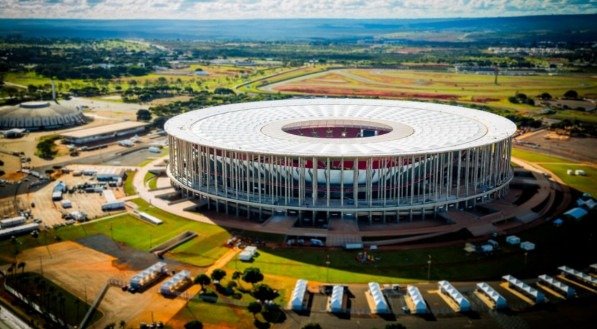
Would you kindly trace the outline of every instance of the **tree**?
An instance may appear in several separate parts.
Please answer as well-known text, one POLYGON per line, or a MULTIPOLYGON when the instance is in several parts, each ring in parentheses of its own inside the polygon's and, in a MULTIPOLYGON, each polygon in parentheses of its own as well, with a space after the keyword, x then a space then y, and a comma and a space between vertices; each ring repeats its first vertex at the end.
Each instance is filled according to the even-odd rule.
POLYGON ((210 276, 213 281, 220 281, 225 277, 227 273, 223 270, 221 269, 215 269, 211 274, 210 276))
POLYGON ((242 280, 248 283, 251 283, 254 287, 255 283, 257 283, 263 280, 264 278, 263 274, 261 273, 259 268, 250 267, 245 269, 242 275, 242 280))
POLYGON ((272 300, 276 298, 278 295, 269 285, 265 284, 260 284, 256 286, 255 287, 253 291, 253 296, 257 299, 263 303, 268 300, 272 300))
POLYGON ((234 271, 232 275, 232 279, 234 280, 238 280, 240 277, 241 279, 242 273, 239 271, 234 271))
POLYGON ((251 302, 247 307, 249 312, 253 314, 254 320, 255 318, 257 313, 261 312, 262 308, 262 305, 258 302, 251 302))
POLYGON ((322 329, 321 325, 320 325, 317 323, 310 323, 306 325, 301 328, 302 329, 322 329))
POLYGON ((578 98, 578 94, 577 91, 573 90, 569 90, 565 92, 563 96, 564 96, 564 98, 572 99, 576 99, 578 98))
POLYGON ((202 329, 203 327, 203 323, 197 320, 193 320, 191 321, 186 323, 184 326, 185 329, 202 329))
POLYGON ((279 305, 275 304, 271 303, 273 304, 268 304, 264 305, 264 309, 262 312, 263 317, 267 322, 274 323, 281 323, 285 321, 286 319, 286 315, 279 305))
POLYGON ((549 93, 545 92, 540 95, 539 96, 540 99, 545 100, 551 100, 552 98, 552 97, 549 93))
POLYGON ((136 114, 137 118, 137 121, 150 121, 152 117, 152 113, 149 110, 145 109, 139 109, 136 114))
POLYGON ((200 284, 203 291, 205 285, 209 285, 211 282, 211 281, 210 277, 205 274, 201 274, 196 277, 195 276, 194 283, 196 284, 200 284))

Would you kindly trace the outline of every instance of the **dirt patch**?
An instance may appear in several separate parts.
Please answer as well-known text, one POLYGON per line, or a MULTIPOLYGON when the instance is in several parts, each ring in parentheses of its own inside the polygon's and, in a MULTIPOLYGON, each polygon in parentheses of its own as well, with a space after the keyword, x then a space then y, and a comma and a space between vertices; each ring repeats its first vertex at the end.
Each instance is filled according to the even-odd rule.
MULTIPOLYGON (((19 255, 19 261, 26 262, 26 271, 40 272, 41 266, 43 266, 43 275, 78 297, 91 303, 109 278, 127 282, 138 270, 131 270, 129 266, 124 267, 117 265, 119 259, 85 246, 76 242, 68 241, 42 247, 28 249, 19 255)), ((109 289, 99 307, 105 316, 89 328, 103 328, 108 324, 112 322, 126 321, 128 327, 137 327, 141 321, 150 322, 152 315, 155 321, 167 322, 185 306, 187 300, 181 299, 168 299, 161 296, 158 291, 162 280, 142 293, 133 294, 114 287, 109 289)), ((186 291, 190 296, 198 292, 199 286, 193 286, 186 291)), ((104 242, 100 239, 85 242, 98 244, 104 242)))

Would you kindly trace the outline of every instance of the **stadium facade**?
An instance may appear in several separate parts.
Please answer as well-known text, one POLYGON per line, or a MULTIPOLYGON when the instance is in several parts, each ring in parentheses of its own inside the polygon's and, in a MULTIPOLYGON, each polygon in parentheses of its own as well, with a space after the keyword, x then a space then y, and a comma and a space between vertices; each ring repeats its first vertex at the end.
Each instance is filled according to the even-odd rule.
POLYGON ((338 216, 370 220, 395 221, 432 216, 453 207, 468 207, 502 197, 506 192, 513 176, 510 164, 512 137, 517 128, 511 121, 493 114, 461 107, 408 101, 348 99, 294 99, 290 100, 234 104, 192 111, 170 119, 165 126, 170 141, 170 160, 167 173, 174 186, 186 195, 197 197, 210 208, 239 216, 264 218, 275 213, 296 215, 302 220, 323 219, 338 216))

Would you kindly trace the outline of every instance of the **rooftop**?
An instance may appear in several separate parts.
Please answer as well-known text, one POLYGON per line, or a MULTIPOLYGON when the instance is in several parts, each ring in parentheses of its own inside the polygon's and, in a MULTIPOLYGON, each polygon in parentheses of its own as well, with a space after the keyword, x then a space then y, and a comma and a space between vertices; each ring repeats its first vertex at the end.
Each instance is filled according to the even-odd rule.
POLYGON ((229 150, 268 154, 339 157, 337 156, 405 155, 450 151, 491 144, 510 137, 516 130, 515 124, 504 118, 490 113, 462 107, 431 103, 389 100, 345 99, 294 99, 290 100, 234 104, 209 108, 188 112, 170 119, 164 129, 171 135, 193 143, 229 150))
POLYGON ((61 136, 71 138, 81 138, 98 135, 106 134, 116 132, 148 125, 148 122, 126 121, 117 123, 103 126, 101 126, 85 129, 80 129, 67 132, 61 133, 61 136))

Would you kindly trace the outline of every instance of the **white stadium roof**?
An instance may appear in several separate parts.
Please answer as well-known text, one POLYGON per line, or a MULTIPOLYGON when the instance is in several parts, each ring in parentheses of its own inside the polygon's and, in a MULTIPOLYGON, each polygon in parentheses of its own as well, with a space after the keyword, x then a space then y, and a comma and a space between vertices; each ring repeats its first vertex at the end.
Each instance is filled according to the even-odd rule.
POLYGON ((461 107, 430 103, 392 100, 331 99, 302 99, 234 104, 209 108, 188 112, 170 119, 164 128, 170 135, 196 144, 234 151, 295 156, 324 156, 337 157, 342 156, 407 155, 450 151, 491 144, 512 136, 516 130, 515 124, 505 118, 486 112, 461 107), (392 131, 378 136, 355 138, 320 138, 294 135, 283 131, 282 126, 299 123, 319 121, 340 123, 354 121, 382 127, 391 127, 392 131))

